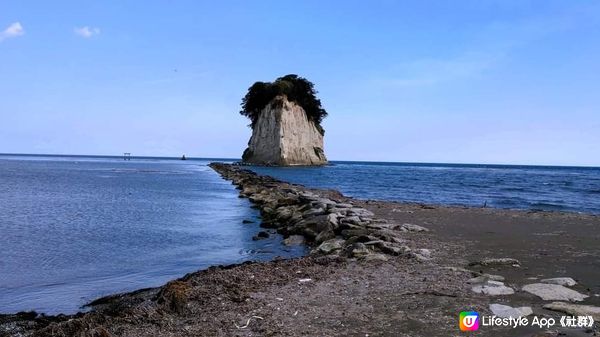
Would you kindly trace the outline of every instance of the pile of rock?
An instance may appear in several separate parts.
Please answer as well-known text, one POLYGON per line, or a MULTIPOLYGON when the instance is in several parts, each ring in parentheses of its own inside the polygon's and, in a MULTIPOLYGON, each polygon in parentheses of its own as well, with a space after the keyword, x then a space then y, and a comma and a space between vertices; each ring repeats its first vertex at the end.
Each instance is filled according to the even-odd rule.
POLYGON ((349 203, 335 201, 312 192, 301 186, 285 183, 268 176, 262 176, 238 166, 212 162, 209 166, 219 173, 225 179, 229 180, 240 189, 240 197, 246 197, 260 209, 262 218, 261 226, 274 229, 288 239, 303 236, 307 244, 314 246, 311 253, 352 257, 369 260, 386 260, 388 255, 404 255, 414 257, 420 260, 430 259, 431 252, 425 249, 415 250, 408 247, 402 237, 403 233, 428 231, 425 227, 411 224, 392 224, 383 219, 377 219, 372 212, 349 203))

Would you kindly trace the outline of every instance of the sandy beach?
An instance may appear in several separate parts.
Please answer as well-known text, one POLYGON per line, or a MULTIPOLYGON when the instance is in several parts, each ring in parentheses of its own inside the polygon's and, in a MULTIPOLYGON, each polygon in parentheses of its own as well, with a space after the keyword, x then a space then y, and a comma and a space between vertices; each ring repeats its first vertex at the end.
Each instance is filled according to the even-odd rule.
MULTIPOLYGON (((573 213, 516 211, 485 208, 452 207, 350 199, 335 191, 310 189, 273 180, 239 175, 239 167, 213 167, 227 179, 233 177, 243 197, 249 197, 262 212, 266 236, 277 232, 300 241, 299 232, 314 251, 308 256, 296 259, 215 267, 189 274, 160 287, 107 297, 91 302, 91 312, 69 316, 46 316, 27 313, 0 316, 0 336, 329 336, 459 336, 458 319, 460 311, 476 311, 483 315, 492 315, 490 304, 532 308, 531 316, 558 319, 565 313, 543 307, 558 301, 546 300, 522 289, 529 284, 541 284, 542 279, 570 277, 578 283, 567 288, 587 298, 577 304, 600 306, 600 258, 599 235, 600 217, 573 213), (313 235, 306 214, 315 211, 319 204, 315 200, 326 204, 329 211, 347 204, 349 209, 332 230, 333 237, 313 235), (271 204, 272 192, 297 194, 303 204, 296 206, 291 198, 277 200, 279 207, 295 207, 303 211, 304 227, 283 226, 271 204), (515 292, 496 295, 474 291, 474 287, 499 289, 500 285, 515 292), (325 250, 322 245, 339 241, 341 248, 325 250), (356 223, 349 222, 353 211, 363 214, 356 223)), ((528 327, 517 328, 483 327, 470 335, 479 336, 597 336, 600 329, 597 323, 593 326, 572 329, 528 327)))

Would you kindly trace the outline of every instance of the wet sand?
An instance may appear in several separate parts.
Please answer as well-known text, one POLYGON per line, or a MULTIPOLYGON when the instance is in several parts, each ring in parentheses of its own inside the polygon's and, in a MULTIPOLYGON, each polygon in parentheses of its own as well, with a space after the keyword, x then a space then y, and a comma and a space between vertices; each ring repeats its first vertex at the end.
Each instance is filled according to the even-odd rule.
MULTIPOLYGON (((465 336, 458 328, 459 311, 473 310, 490 315, 489 303, 499 303, 514 306, 531 306, 536 316, 558 318, 563 314, 541 308, 549 301, 519 290, 524 285, 544 278, 570 276, 579 282, 573 289, 589 296, 582 304, 598 305, 600 289, 600 217, 570 213, 534 212, 408 204, 392 202, 355 200, 343 197, 339 192, 311 190, 319 196, 365 208, 391 223, 408 223, 427 227, 429 232, 402 232, 398 234, 407 246, 413 249, 424 248, 431 251, 431 259, 419 259, 407 254, 387 257, 387 261, 369 260, 347 256, 314 254, 298 259, 217 267, 187 275, 162 287, 95 300, 92 312, 73 316, 44 317, 24 314, 0 316, 0 336, 307 336, 465 336), (517 291, 512 295, 491 296, 474 293, 467 281, 481 272, 505 276, 504 283, 517 291), (470 262, 488 258, 508 257, 520 260, 520 267, 506 266, 469 266, 470 262)), ((596 336, 600 331, 597 323, 592 329, 483 328, 469 335, 483 336, 596 336)))
MULTIPOLYGON (((506 270, 505 275, 510 281, 521 283, 530 278, 572 277, 583 285, 581 289, 594 294, 600 294, 600 216, 571 213, 519 211, 494 209, 427 206, 373 202, 368 202, 364 204, 380 216, 402 222, 418 223, 435 231, 440 239, 464 245, 462 256, 457 256, 457 262, 473 261, 486 256, 496 257, 505 256, 518 259, 521 263, 522 267, 506 270)), ((600 305, 600 297, 593 296, 588 302, 596 305, 600 305)))

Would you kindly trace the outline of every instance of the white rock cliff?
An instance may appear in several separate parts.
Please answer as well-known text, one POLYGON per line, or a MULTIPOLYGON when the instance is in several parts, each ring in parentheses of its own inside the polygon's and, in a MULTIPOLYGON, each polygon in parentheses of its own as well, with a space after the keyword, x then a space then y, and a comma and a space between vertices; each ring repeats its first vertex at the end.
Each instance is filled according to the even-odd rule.
POLYGON ((243 156, 243 162, 251 164, 264 165, 290 166, 297 165, 324 165, 328 163, 324 153, 322 129, 309 119, 303 108, 294 102, 289 102, 285 96, 277 96, 262 110, 254 126, 252 135, 243 156))

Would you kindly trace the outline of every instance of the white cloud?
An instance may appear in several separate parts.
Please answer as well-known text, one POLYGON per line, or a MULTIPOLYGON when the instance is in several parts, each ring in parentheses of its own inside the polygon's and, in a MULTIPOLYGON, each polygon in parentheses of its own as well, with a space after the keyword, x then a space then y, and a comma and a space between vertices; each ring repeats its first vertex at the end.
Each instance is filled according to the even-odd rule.
POLYGON ((77 27, 74 29, 74 33, 79 36, 85 38, 89 38, 95 35, 99 35, 100 33, 100 29, 95 27, 91 27, 85 26, 83 27, 77 27))
POLYGON ((0 32, 0 41, 2 41, 6 39, 17 37, 22 35, 25 33, 23 28, 20 22, 15 22, 8 26, 7 28, 0 32))

